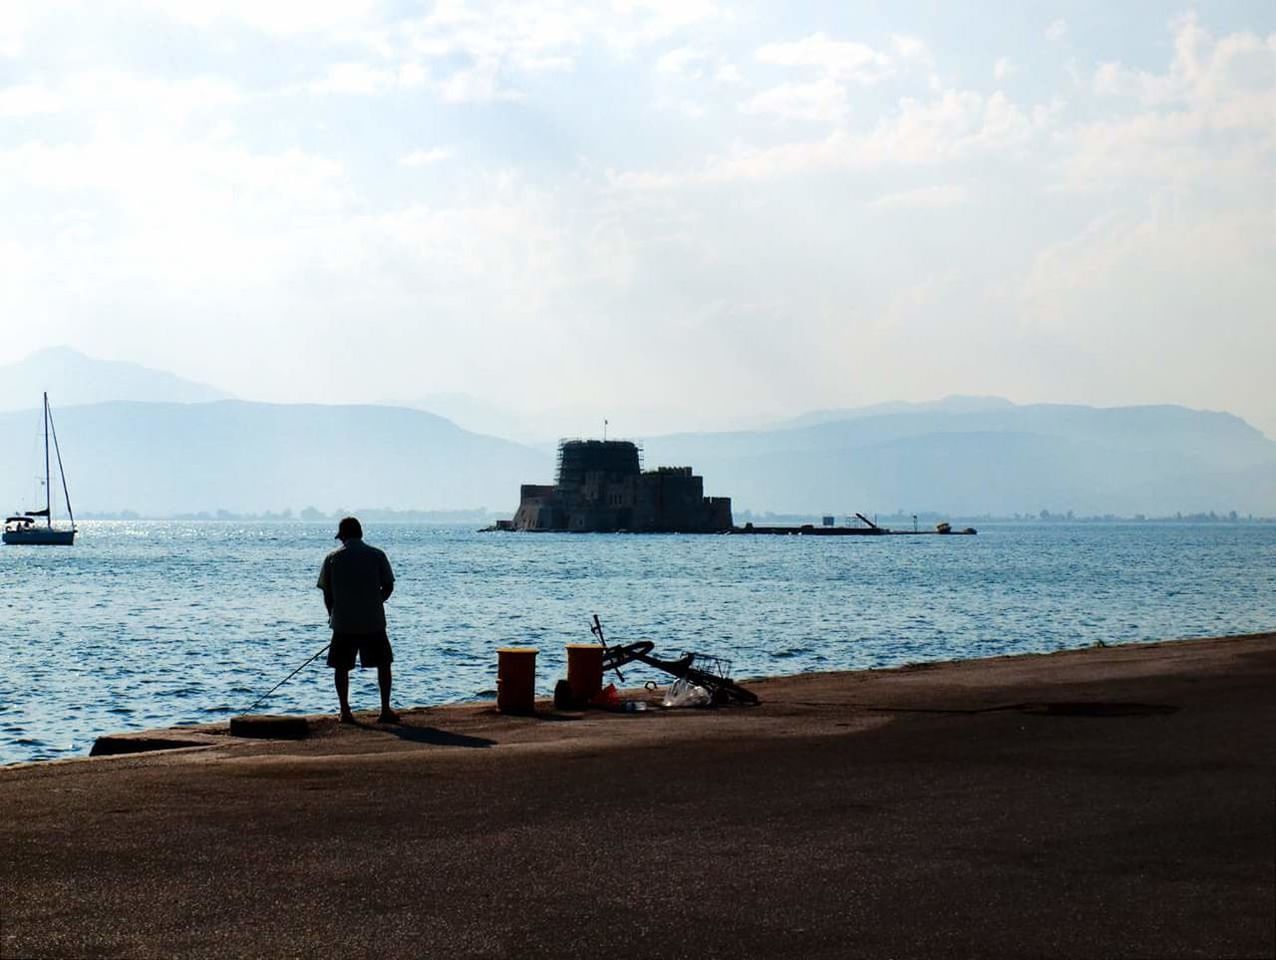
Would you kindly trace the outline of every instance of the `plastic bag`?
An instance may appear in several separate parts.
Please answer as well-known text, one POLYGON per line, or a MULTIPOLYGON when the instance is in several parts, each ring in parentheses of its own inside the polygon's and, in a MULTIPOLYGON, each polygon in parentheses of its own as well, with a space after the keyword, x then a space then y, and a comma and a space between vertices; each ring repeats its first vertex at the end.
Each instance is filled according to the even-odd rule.
POLYGON ((621 701, 617 689, 613 683, 609 683, 606 687, 601 690, 592 697, 589 702, 591 706, 608 707, 618 707, 621 701))
POLYGON ((686 678, 679 678, 667 689, 662 702, 662 706, 668 708, 705 706, 710 704, 712 699, 711 695, 707 689, 690 681, 686 678))

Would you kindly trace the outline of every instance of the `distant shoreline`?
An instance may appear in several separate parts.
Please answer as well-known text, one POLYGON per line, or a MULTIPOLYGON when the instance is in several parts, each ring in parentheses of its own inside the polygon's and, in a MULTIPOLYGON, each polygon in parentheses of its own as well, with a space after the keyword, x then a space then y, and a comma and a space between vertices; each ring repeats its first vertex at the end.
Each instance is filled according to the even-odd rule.
MULTIPOLYGON (((473 510, 408 511, 391 512, 355 509, 305 517, 288 513, 238 513, 227 511, 208 511, 167 515, 145 515, 129 511, 97 511, 77 512, 77 520, 104 522, 228 522, 333 523, 349 513, 369 522, 382 523, 465 525, 476 523, 489 523, 512 516, 513 511, 502 512, 473 510)), ((929 512, 916 514, 919 525, 931 525, 946 520, 954 524, 1010 524, 1028 526, 1048 526, 1121 524, 1126 525, 1255 525, 1276 524, 1276 516, 1240 516, 1200 514, 1155 517, 1106 515, 1100 516, 1076 516, 1052 515, 1046 519, 1023 515, 951 515, 929 512)), ((737 516, 738 527, 750 521, 756 525, 785 525, 820 524, 823 514, 755 514, 745 511, 737 516)), ((901 529, 912 525, 913 515, 877 514, 874 520, 885 526, 895 525, 901 529)))

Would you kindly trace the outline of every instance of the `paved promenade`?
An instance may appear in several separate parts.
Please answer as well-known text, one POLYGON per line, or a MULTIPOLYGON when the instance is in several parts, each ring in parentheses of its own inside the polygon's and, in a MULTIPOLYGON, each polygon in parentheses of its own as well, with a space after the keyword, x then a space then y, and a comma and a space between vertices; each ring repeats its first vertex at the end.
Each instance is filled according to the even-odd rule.
POLYGON ((0 769, 0 957, 576 957, 598 960, 644 957, 1273 957, 1276 939, 1276 634, 935 665, 894 671, 813 675, 756 682, 760 708, 509 718, 482 706, 405 711, 401 727, 315 725, 304 742, 248 741, 209 731, 200 748, 0 769))

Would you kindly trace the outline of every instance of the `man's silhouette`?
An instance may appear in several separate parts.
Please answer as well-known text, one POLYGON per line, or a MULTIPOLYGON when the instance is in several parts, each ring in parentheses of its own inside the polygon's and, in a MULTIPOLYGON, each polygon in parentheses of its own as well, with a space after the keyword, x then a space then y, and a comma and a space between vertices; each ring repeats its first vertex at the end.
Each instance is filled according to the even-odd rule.
POLYGON ((323 561, 317 585, 323 592, 333 633, 327 664, 334 669, 334 680, 340 703, 340 723, 354 722, 348 699, 349 673, 358 657, 361 668, 377 668, 381 703, 380 723, 396 722, 399 718, 390 705, 393 652, 387 635, 384 602, 393 592, 394 576, 384 551, 363 543, 361 523, 352 516, 340 520, 337 536, 343 545, 329 553, 323 561))

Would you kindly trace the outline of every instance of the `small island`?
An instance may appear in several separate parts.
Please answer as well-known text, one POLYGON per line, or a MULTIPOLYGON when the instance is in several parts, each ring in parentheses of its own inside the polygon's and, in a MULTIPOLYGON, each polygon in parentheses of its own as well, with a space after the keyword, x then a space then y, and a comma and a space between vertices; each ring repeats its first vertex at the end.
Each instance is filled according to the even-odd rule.
POLYGON ((710 533, 851 536, 938 534, 975 535, 975 528, 954 530, 948 522, 939 522, 933 530, 894 530, 879 526, 861 513, 854 514, 863 526, 835 526, 833 516, 824 516, 822 525, 804 524, 799 526, 733 525, 731 497, 705 497, 703 479, 689 466, 666 466, 643 470, 640 446, 628 440, 561 440, 558 449, 557 481, 553 484, 522 484, 519 506, 512 520, 499 520, 486 531, 629 533, 710 533))
POLYGON ((551 485, 525 484, 520 487, 520 504, 513 520, 497 522, 497 529, 540 532, 729 533, 733 526, 730 497, 704 497, 703 479, 688 466, 666 466, 646 471, 641 466, 639 445, 627 440, 566 440, 559 443, 557 481, 551 485))

